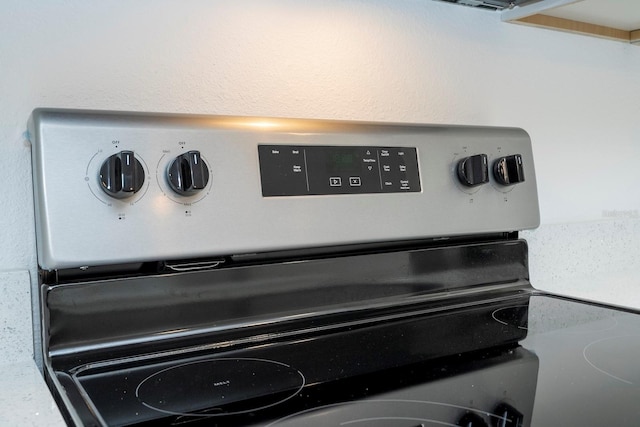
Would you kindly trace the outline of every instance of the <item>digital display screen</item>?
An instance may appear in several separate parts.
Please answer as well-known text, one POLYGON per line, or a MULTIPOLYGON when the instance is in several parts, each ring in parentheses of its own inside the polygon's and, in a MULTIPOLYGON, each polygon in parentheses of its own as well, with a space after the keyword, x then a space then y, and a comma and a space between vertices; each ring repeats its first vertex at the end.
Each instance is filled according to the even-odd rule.
POLYGON ((326 157, 327 161, 326 166, 328 171, 336 174, 358 172, 360 168, 359 166, 358 157, 355 150, 341 149, 339 150, 333 150, 327 153, 326 157))

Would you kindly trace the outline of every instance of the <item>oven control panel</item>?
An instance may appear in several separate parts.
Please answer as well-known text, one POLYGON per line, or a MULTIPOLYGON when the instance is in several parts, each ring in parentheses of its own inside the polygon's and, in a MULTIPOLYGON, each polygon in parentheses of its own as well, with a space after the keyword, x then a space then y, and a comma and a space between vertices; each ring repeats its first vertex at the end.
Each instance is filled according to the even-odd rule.
POLYGON ((38 109, 31 115, 29 133, 32 144, 38 261, 43 269, 77 268, 135 262, 215 257, 307 248, 506 232, 534 228, 540 223, 531 141, 525 131, 515 128, 397 124, 316 120, 213 116, 169 115, 114 112, 38 109))
POLYGON ((258 145, 262 193, 264 197, 315 195, 378 193, 393 192, 418 192, 421 190, 416 147, 331 146, 258 145))

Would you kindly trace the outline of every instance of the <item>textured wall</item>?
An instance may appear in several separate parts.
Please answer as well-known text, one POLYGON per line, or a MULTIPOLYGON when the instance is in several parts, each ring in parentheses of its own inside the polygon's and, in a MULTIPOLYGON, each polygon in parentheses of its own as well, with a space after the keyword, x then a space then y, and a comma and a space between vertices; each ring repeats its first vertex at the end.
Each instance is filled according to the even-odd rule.
MULTIPOLYGON (((0 0, 0 161, 3 214, 0 218, 0 269, 35 269, 29 148, 24 136, 29 111, 38 106, 245 115, 255 115, 518 126, 527 129, 534 142, 543 224, 612 220, 610 212, 627 212, 627 221, 638 221, 640 189, 635 182, 640 149, 640 48, 620 43, 501 23, 497 13, 426 0, 260 0, 224 1, 209 0, 108 2, 95 0, 0 0)), ((564 268, 562 256, 544 257, 547 268, 564 268)), ((594 250, 593 258, 612 256, 603 250, 594 250)))
POLYGON ((12 272, 0 272, 0 301, 2 301, 0 312, 0 365, 18 363, 32 359, 34 354, 31 333, 31 302, 29 289, 30 279, 29 274, 25 271, 14 271, 12 272))

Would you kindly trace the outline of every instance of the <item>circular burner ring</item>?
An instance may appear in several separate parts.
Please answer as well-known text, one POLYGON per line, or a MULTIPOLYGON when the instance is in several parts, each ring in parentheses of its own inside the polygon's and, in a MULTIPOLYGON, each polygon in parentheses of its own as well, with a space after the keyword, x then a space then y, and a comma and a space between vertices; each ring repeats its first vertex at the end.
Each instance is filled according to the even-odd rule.
POLYGON ((620 336, 606 337, 589 343, 583 350, 583 357, 588 364, 598 371, 616 380, 636 387, 640 386, 640 375, 637 370, 637 362, 640 358, 640 335, 618 335, 620 336), (632 367, 626 366, 629 362, 633 363, 632 367), (635 373, 635 377, 630 376, 635 373))
MULTIPOLYGON (((268 424, 264 427, 277 427, 282 424, 285 425, 297 425, 288 423, 297 417, 325 410, 338 409, 349 406, 352 413, 359 406, 372 405, 372 409, 365 411, 370 416, 366 416, 350 419, 342 419, 335 425, 346 426, 352 425, 354 426, 369 425, 373 422, 379 421, 386 423, 381 425, 389 425, 388 423, 392 421, 408 421, 457 427, 457 424, 453 424, 449 422, 433 418, 426 418, 419 416, 412 417, 407 415, 405 410, 401 411, 402 415, 395 416, 388 412, 388 408, 384 410, 385 414, 381 416, 375 416, 374 412, 380 409, 381 405, 388 404, 393 404, 397 406, 402 404, 417 405, 420 410, 419 413, 423 414, 423 405, 430 405, 445 408, 464 411, 468 413, 473 413, 493 420, 498 425, 500 421, 507 421, 504 417, 498 414, 470 407, 442 402, 402 399, 372 399, 362 401, 334 403, 308 409, 292 414, 287 415, 268 424)), ((356 410, 355 413, 361 413, 361 410, 356 410)))
POLYGON ((296 396, 305 387, 306 379, 301 372, 284 363, 272 360, 253 358, 216 358, 183 363, 160 370, 143 379, 136 388, 135 395, 142 404, 150 409, 170 415, 206 418, 241 414, 264 409, 280 404, 296 396), (241 402, 255 398, 259 403, 247 406, 241 402), (236 409, 226 410, 224 406, 230 406, 236 409))
POLYGON ((582 323, 582 319, 571 319, 576 324, 564 325, 558 325, 553 322, 553 318, 537 317, 534 309, 532 314, 531 305, 514 305, 496 309, 492 313, 492 318, 501 324, 523 330, 529 330, 533 332, 556 332, 570 334, 584 334, 607 331, 613 329, 618 325, 618 321, 615 317, 597 318, 587 318, 583 320, 589 323, 589 328, 585 329, 581 329, 582 323), (594 321, 604 322, 595 329, 590 323, 594 321), (523 311, 526 317, 522 317, 523 311))

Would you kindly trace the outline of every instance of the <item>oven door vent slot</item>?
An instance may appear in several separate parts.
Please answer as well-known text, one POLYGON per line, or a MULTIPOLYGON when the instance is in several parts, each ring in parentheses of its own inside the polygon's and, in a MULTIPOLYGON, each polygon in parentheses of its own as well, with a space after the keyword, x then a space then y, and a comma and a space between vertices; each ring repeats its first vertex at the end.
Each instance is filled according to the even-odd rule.
POLYGON ((199 271, 215 269, 225 263, 225 259, 214 259, 216 260, 196 261, 190 261, 168 262, 164 262, 164 267, 169 270, 176 272, 184 272, 199 271))

